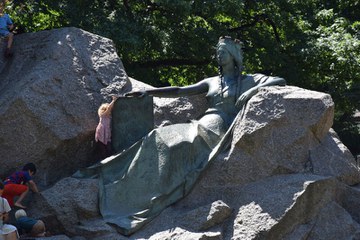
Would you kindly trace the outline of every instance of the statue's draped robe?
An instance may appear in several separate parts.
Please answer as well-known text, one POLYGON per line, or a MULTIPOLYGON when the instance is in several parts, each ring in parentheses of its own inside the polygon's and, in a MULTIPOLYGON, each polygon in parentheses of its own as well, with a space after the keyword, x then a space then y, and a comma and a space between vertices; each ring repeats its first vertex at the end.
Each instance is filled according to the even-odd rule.
POLYGON ((217 89, 209 89, 211 93, 207 95, 211 107, 200 119, 187 123, 176 124, 157 128, 153 130, 145 137, 123 152, 106 159, 84 171, 90 175, 95 171, 100 177, 100 211, 106 221, 115 226, 122 234, 130 235, 155 217, 165 208, 186 195, 190 191, 200 174, 212 159, 216 157, 219 152, 223 151, 231 139, 231 131, 235 117, 242 114, 235 107, 235 102, 238 96, 249 88, 267 80, 269 77, 259 74, 246 76, 229 86, 222 86, 218 77, 213 78, 219 83, 217 89), (247 85, 246 90, 240 87, 247 85))

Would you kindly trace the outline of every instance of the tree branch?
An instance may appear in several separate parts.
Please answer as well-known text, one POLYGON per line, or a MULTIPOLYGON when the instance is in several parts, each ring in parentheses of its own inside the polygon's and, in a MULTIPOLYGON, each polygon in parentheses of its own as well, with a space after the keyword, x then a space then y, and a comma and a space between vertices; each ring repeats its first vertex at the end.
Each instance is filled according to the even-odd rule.
POLYGON ((123 4, 125 8, 127 13, 131 16, 133 15, 132 12, 131 8, 129 4, 128 0, 123 0, 123 4))
POLYGON ((254 17, 253 16, 253 21, 249 23, 241 25, 241 26, 235 28, 231 28, 227 30, 230 32, 240 32, 247 28, 254 26, 255 26, 256 23, 260 22, 264 22, 268 24, 272 27, 277 42, 281 43, 281 41, 279 35, 277 31, 277 28, 274 22, 265 14, 259 14, 254 17))

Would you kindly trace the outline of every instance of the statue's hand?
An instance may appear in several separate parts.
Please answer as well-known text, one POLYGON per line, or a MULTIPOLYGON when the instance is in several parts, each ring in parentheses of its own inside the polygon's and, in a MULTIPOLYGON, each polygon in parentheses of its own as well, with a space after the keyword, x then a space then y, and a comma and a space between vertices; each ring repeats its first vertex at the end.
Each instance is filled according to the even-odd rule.
POLYGON ((239 108, 243 106, 246 102, 248 100, 257 93, 257 88, 252 88, 246 91, 242 94, 241 95, 237 100, 235 104, 235 106, 239 108))
POLYGON ((143 91, 136 91, 125 93, 125 97, 139 97, 139 98, 143 97, 147 95, 147 93, 144 89, 143 91))

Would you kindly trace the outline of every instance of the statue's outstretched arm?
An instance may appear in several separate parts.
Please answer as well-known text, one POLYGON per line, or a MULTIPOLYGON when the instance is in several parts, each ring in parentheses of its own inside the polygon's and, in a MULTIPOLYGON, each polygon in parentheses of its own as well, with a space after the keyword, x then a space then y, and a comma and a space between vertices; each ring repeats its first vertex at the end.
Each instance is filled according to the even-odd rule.
POLYGON ((126 93, 125 96, 134 97, 141 97, 145 95, 148 95, 158 97, 176 97, 194 95, 204 93, 208 91, 209 86, 207 81, 205 80, 204 80, 194 84, 188 86, 180 87, 175 86, 158 88, 152 89, 148 89, 141 91, 137 91, 126 93))
POLYGON ((282 86, 286 85, 286 82, 284 78, 276 77, 269 77, 266 81, 255 86, 249 89, 243 93, 241 95, 237 100, 235 105, 239 108, 243 105, 244 105, 247 100, 248 100, 258 92, 259 87, 270 86, 278 85, 282 86))

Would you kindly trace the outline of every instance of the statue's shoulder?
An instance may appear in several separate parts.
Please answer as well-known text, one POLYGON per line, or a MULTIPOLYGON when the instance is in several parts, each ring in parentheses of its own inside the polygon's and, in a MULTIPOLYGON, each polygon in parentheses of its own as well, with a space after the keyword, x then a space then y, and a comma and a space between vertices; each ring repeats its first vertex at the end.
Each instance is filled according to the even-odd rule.
POLYGON ((255 82, 258 82, 266 78, 267 78, 269 77, 265 75, 260 73, 256 73, 251 75, 253 76, 255 82))
POLYGON ((253 81, 257 86, 257 84, 266 82, 270 77, 271 79, 271 77, 260 73, 256 73, 254 74, 249 74, 245 75, 247 79, 247 81, 253 81))
POLYGON ((209 86, 218 85, 220 82, 220 77, 218 76, 212 76, 214 77, 210 77, 206 78, 199 82, 200 83, 205 83, 209 85, 209 86))
POLYGON ((218 76, 212 76, 214 77, 209 77, 204 79, 204 81, 220 81, 220 77, 218 76))
POLYGON ((255 82, 255 80, 254 75, 256 74, 246 74, 241 76, 241 81, 244 82, 255 82))

